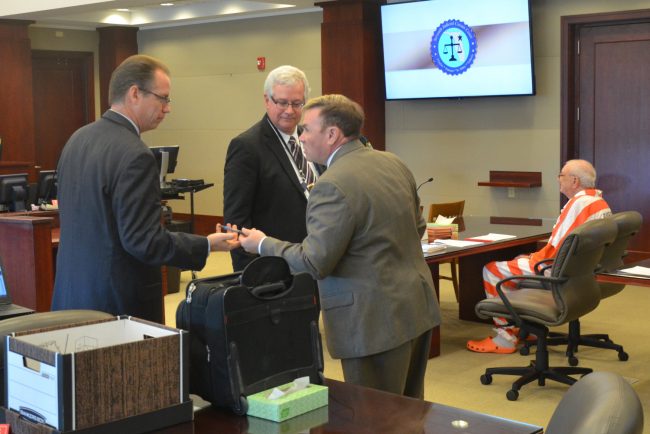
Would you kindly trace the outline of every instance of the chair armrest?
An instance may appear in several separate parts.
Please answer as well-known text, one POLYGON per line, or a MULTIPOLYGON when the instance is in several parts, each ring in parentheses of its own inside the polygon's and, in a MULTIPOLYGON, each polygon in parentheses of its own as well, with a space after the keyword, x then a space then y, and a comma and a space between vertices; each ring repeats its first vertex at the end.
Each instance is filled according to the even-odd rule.
POLYGON ((554 260, 553 258, 546 258, 536 263, 533 268, 536 275, 542 275, 547 269, 551 268, 552 264, 554 260))

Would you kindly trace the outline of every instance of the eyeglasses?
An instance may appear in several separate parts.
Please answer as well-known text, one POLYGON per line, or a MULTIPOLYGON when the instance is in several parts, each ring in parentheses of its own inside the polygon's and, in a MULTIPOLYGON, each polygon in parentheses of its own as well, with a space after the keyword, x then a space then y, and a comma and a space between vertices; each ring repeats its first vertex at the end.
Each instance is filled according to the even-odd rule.
POLYGON ((162 96, 156 93, 146 89, 141 88, 137 88, 141 91, 145 93, 150 94, 154 96, 160 100, 163 104, 167 105, 171 103, 173 101, 168 97, 170 96, 162 96))
POLYGON ((557 176, 558 178, 559 179, 565 176, 570 176, 578 178, 577 177, 576 175, 568 174, 559 173, 557 176))
POLYGON ((270 97, 271 101, 280 108, 284 110, 286 110, 291 105, 292 109, 297 110, 302 109, 302 107, 306 104, 303 102, 291 102, 283 100, 276 101, 271 95, 270 97))

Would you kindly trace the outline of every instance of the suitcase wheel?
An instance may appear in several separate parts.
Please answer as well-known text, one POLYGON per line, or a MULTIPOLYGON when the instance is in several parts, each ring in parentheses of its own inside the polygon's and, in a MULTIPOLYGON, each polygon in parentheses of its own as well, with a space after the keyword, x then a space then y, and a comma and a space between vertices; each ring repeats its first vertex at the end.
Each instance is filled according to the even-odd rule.
POLYGON ((248 404, 247 400, 245 396, 241 395, 239 398, 239 404, 238 408, 234 409, 234 413, 240 416, 247 414, 248 408, 248 404))

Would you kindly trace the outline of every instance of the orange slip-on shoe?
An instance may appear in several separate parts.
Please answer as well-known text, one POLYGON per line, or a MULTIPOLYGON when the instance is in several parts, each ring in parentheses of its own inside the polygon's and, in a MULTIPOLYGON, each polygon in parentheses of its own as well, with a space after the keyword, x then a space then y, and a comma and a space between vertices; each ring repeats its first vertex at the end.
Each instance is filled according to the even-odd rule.
POLYGON ((471 340, 467 342, 467 349, 474 352, 486 353, 509 354, 516 352, 516 347, 503 347, 496 345, 491 337, 488 337, 484 339, 479 341, 471 340))

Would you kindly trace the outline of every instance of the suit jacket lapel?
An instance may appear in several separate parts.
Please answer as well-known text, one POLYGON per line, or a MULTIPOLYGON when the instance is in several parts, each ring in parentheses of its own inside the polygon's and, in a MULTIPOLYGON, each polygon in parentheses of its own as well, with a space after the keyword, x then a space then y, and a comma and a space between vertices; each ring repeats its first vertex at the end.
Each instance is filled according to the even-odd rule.
POLYGON ((263 130, 264 138, 263 143, 270 151, 274 155, 285 174, 290 178, 292 183, 302 196, 305 197, 303 188, 299 182, 292 164, 276 133, 271 125, 267 115, 265 115, 263 119, 263 130))

